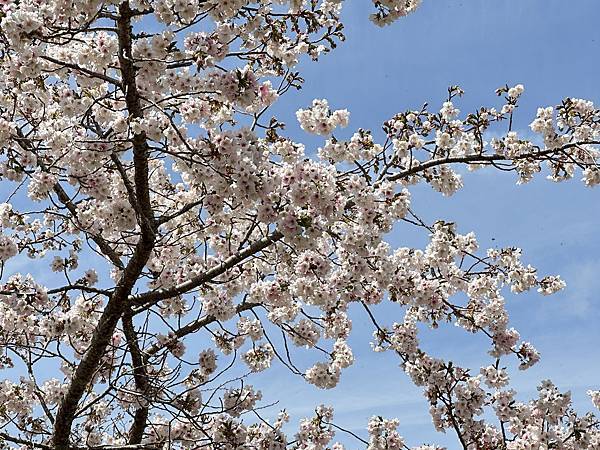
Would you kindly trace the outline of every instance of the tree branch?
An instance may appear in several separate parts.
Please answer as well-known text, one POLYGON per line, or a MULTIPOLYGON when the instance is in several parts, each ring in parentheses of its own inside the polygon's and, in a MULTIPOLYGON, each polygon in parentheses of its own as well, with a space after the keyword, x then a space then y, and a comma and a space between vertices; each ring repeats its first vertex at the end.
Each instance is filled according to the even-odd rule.
POLYGON ((134 311, 135 315, 143 311, 162 300, 186 293, 212 280, 251 256, 264 249, 283 238, 283 234, 278 231, 274 231, 273 233, 257 241, 208 270, 202 274, 192 278, 174 287, 166 289, 159 289, 132 297, 130 301, 138 307, 134 311))
MULTIPOLYGON (((134 377, 136 388, 143 401, 147 401, 147 396, 150 385, 146 368, 147 363, 147 359, 141 352, 138 342, 138 337, 134 327, 131 313, 127 312, 123 316, 122 320, 123 328, 132 362, 134 377)), ((149 411, 147 404, 138 408, 135 413, 133 422, 129 430, 128 437, 129 444, 140 444, 142 440, 144 431, 146 427, 149 411)))
MULTIPOLYGON (((175 331, 172 338, 163 343, 157 342, 143 352, 148 356, 152 356, 175 341, 204 327, 218 320, 213 315, 208 315, 191 322, 175 331)), ((244 311, 250 310, 261 305, 258 303, 243 302, 236 307, 236 315, 244 311)))
POLYGON ((122 82, 119 80, 111 77, 104 74, 93 71, 80 66, 76 64, 62 61, 56 59, 46 55, 41 55, 40 58, 55 64, 69 68, 83 73, 92 77, 97 78, 122 88, 122 82))
MULTIPOLYGON (((150 200, 148 173, 148 160, 149 150, 145 134, 141 133, 135 135, 132 141, 134 158, 134 180, 137 199, 141 215, 138 219, 141 230, 141 234, 132 256, 123 272, 105 308, 93 333, 90 345, 74 373, 66 393, 57 410, 52 442, 55 450, 69 450, 71 429, 79 401, 92 380, 115 330, 116 326, 124 311, 129 296, 154 247, 156 230, 150 200)), ((119 5, 119 16, 117 20, 119 51, 119 61, 122 73, 123 87, 126 92, 126 103, 130 116, 136 118, 143 118, 136 82, 131 48, 132 44, 131 37, 132 32, 131 19, 132 13, 127 0, 119 5)))
POLYGON ((511 161, 531 158, 534 159, 563 151, 575 147, 583 145, 599 145, 600 141, 591 140, 593 141, 584 141, 569 143, 557 148, 552 148, 524 154, 511 158, 505 155, 497 154, 492 154, 488 155, 480 154, 468 155, 460 157, 451 157, 435 159, 431 159, 413 167, 386 177, 385 180, 390 181, 395 181, 402 178, 422 172, 430 168, 446 164, 461 163, 481 163, 499 161, 511 161))

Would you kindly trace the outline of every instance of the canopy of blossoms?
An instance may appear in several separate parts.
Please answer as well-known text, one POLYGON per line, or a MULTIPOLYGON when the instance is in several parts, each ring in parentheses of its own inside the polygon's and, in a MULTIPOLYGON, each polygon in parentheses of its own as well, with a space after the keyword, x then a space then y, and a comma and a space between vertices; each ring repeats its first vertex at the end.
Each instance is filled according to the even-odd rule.
MULTIPOLYGON (((355 303, 372 323, 372 350, 393 353, 407 376, 422 389, 436 429, 456 434, 458 449, 600 449, 598 418, 573 411, 570 396, 543 380, 536 399, 518 402, 506 366, 515 360, 524 371, 539 361, 539 354, 509 323, 504 296, 534 289, 547 296, 566 286, 559 276, 543 276, 525 262, 520 248, 480 249, 474 233, 460 234, 452 222, 423 223, 411 205, 411 187, 423 182, 448 197, 463 186, 459 168, 512 171, 523 184, 543 170, 555 182, 577 177, 587 186, 600 185, 600 111, 589 101, 569 97, 556 107, 542 107, 530 121, 535 142, 513 131, 513 114, 525 89, 521 85, 500 87, 492 106, 461 113, 456 105, 462 90, 454 85, 436 107, 401 111, 383 124, 385 139, 378 143, 370 131, 358 129, 348 141, 334 138, 336 128, 348 126, 349 111, 331 109, 323 98, 296 112, 303 131, 325 137, 317 153, 286 137, 283 123, 268 114, 271 104, 304 82, 296 67, 302 57, 317 61, 343 41, 342 0, 0 0, 0 175, 5 203, 0 204, 0 262, 3 269, 22 254, 42 271, 54 271, 49 286, 24 273, 1 277, 0 288, 0 446, 27 449, 276 449, 340 450, 333 408, 315 405, 315 416, 291 425, 284 410, 272 421, 257 419, 263 395, 246 382, 277 363, 321 389, 333 389, 355 358, 347 340, 353 329, 348 307, 355 303), (433 334, 441 323, 453 324, 489 341, 489 365, 467 368, 427 353, 420 347, 419 329, 433 334), (424 249, 392 246, 386 239, 398 221, 428 232, 430 241, 424 249), (393 303, 398 314, 385 320, 375 317, 374 304, 393 303), (311 350, 313 364, 302 368, 293 361, 297 346, 311 350), (242 378, 229 376, 231 367, 245 365, 242 378), (201 353, 185 350, 191 341, 203 343, 201 353)), ((432 450, 440 447, 404 442, 396 419, 374 416, 355 442, 361 448, 432 450)), ((419 0, 373 0, 372 22, 383 27, 416 10, 419 0)), ((591 400, 600 408, 600 391, 591 391, 591 400)))

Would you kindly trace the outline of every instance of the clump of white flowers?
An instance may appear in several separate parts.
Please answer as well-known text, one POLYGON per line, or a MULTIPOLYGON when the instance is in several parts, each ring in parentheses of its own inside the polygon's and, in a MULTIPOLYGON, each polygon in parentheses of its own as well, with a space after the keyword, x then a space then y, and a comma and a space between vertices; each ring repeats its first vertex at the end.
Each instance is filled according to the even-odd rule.
POLYGON ((9 259, 15 256, 18 252, 18 247, 15 241, 11 236, 7 235, 0 235, 0 261, 5 262, 9 259))
POLYGON ((296 116, 302 129, 310 133, 321 135, 325 136, 331 134, 336 127, 346 127, 349 122, 349 113, 346 109, 331 111, 327 100, 323 99, 315 99, 309 109, 301 109, 296 112, 296 116))
POLYGON ((407 15, 415 11, 421 3, 421 0, 373 0, 373 2, 379 11, 369 17, 376 25, 381 26, 389 25, 399 18, 407 15))
POLYGON ((397 430, 399 423, 399 419, 385 419, 379 416, 373 416, 368 423, 369 443, 367 449, 370 450, 399 450, 405 447, 404 439, 400 436, 397 430))

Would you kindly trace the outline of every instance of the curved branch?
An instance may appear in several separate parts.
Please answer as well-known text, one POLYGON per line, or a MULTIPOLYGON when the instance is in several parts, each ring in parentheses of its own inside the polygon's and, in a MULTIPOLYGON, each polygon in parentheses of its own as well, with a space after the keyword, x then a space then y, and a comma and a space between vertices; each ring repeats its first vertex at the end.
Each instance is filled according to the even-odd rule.
POLYGON ((208 270, 202 274, 192 278, 187 281, 168 289, 159 289, 132 297, 130 301, 138 307, 133 312, 137 314, 149 308, 160 301, 169 298, 186 293, 212 280, 251 256, 263 250, 283 238, 283 234, 278 231, 274 231, 273 233, 253 243, 247 247, 226 259, 216 266, 208 270))
MULTIPOLYGON (((175 331, 170 339, 162 343, 157 342, 143 352, 148 356, 152 356, 162 349, 168 346, 175 341, 204 327, 218 320, 213 315, 208 315, 191 322, 175 331)), ((238 305, 235 310, 236 314, 252 309, 261 305, 257 303, 244 302, 238 305)))
POLYGON ((535 152, 527 153, 510 158, 508 156, 500 154, 492 154, 488 155, 480 154, 469 155, 460 157, 451 157, 435 159, 431 159, 413 167, 386 177, 385 180, 390 181, 395 181, 424 171, 430 168, 446 164, 463 163, 481 163, 499 161, 512 161, 533 158, 535 159, 582 145, 599 145, 600 141, 591 140, 593 141, 584 141, 569 143, 556 148, 542 150, 535 152))
POLYGON ((69 68, 73 70, 79 71, 94 78, 97 78, 112 84, 118 87, 122 88, 122 82, 119 80, 98 72, 93 71, 80 66, 76 64, 62 61, 56 59, 46 55, 41 55, 40 58, 52 63, 69 68))

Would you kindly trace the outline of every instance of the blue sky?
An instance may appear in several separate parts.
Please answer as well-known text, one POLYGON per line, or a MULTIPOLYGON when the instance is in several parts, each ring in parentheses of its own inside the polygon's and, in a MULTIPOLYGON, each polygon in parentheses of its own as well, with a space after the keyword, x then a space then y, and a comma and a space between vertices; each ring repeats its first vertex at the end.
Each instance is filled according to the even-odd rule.
MULTIPOLYGON (((600 104, 598 77, 600 46, 600 1, 594 0, 561 1, 557 0, 425 0, 417 12, 381 30, 368 21, 372 3, 364 0, 346 0, 344 7, 347 41, 318 63, 306 61, 299 67, 306 82, 302 91, 291 91, 272 110, 286 125, 286 135, 306 144, 310 154, 324 141, 301 131, 293 114, 299 108, 308 106, 313 98, 327 98, 333 108, 348 108, 351 113, 350 126, 336 137, 348 137, 358 128, 372 129, 381 138, 380 125, 397 112, 429 102, 433 110, 439 109, 449 85, 459 84, 467 93, 457 104, 464 113, 480 106, 500 105, 493 91, 501 85, 523 83, 526 89, 516 119, 516 130, 525 134, 538 106, 554 105, 567 96, 586 98, 600 104)), ((465 188, 449 199, 424 186, 411 187, 414 208, 428 223, 438 219, 457 222, 460 232, 475 231, 482 247, 518 246, 524 249, 524 259, 545 274, 560 274, 568 283, 567 290, 549 298, 534 294, 506 297, 513 325, 542 352, 542 362, 525 373, 516 373, 513 382, 524 400, 534 395, 537 382, 550 377, 564 390, 572 389, 577 408, 587 410, 592 408, 584 393, 589 388, 599 388, 597 373, 600 368, 598 293, 600 289, 600 190, 586 189, 578 179, 557 185, 540 177, 528 185, 516 186, 516 175, 483 170, 464 176, 465 188)), ((249 382, 263 390, 264 402, 281 401, 272 411, 285 407, 292 414, 294 427, 298 418, 311 415, 315 404, 332 404, 336 409, 336 423, 362 433, 371 414, 400 418, 400 430, 411 446, 424 442, 445 443, 454 449, 454 438, 434 432, 425 400, 399 368, 397 359, 391 355, 373 353, 368 346, 372 328, 360 310, 353 308, 354 333, 351 339, 357 362, 343 373, 340 385, 333 391, 322 391, 289 374, 280 364, 249 382)), ((450 357, 475 369, 488 362, 488 342, 452 328, 434 333, 422 333, 423 345, 437 356, 450 357)), ((427 235, 402 227, 389 237, 393 246, 425 246, 427 235)), ((380 308, 377 313, 391 322, 402 318, 402 309, 380 308)), ((30 270, 26 257, 12 264, 11 271, 30 270)), ((304 369, 319 357, 314 355, 298 360, 304 369)), ((52 277, 46 269, 34 275, 43 282, 52 277)))
MULTIPOLYGON (((335 137, 348 137, 358 128, 372 129, 378 135, 382 122, 401 110, 420 107, 425 101, 438 110, 449 86, 457 83, 467 92, 457 104, 464 113, 480 106, 499 106, 494 90, 503 85, 525 84, 525 92, 515 120, 517 132, 530 136, 528 127, 538 106, 556 105, 566 96, 584 98, 600 103, 597 56, 600 50, 600 2, 593 0, 564 1, 552 0, 424 0, 420 10, 381 30, 369 22, 370 1, 346 1, 344 7, 347 41, 318 63, 306 62, 301 67, 306 82, 302 91, 291 93, 276 106, 278 118, 287 123, 287 134, 306 145, 309 153, 324 143, 321 138, 311 137, 301 131, 294 118, 294 110, 308 106, 312 98, 327 98, 333 108, 349 108, 351 115, 349 128, 335 137)), ((537 267, 542 274, 562 274, 568 289, 548 298, 536 293, 506 297, 513 325, 542 352, 542 361, 528 372, 514 372, 513 383, 523 400, 534 397, 539 380, 552 378, 562 390, 572 390, 576 408, 588 411, 593 408, 584 391, 599 387, 597 375, 599 367, 600 269, 600 191, 584 187, 577 176, 573 181, 555 184, 539 176, 531 184, 516 186, 516 175, 485 170, 464 175, 465 188, 449 199, 424 186, 412 188, 414 210, 429 222, 439 219, 457 222, 460 232, 475 231, 482 248, 512 246, 524 248, 524 261, 537 267)), ((336 406, 336 422, 355 431, 363 431, 370 415, 379 414, 400 418, 400 431, 412 446, 426 441, 456 447, 454 438, 434 432, 424 398, 399 369, 396 357, 370 352, 367 339, 372 330, 363 314, 355 310, 353 340, 357 363, 342 374, 342 382, 334 391, 321 391, 275 367, 261 382, 252 382, 264 388, 265 400, 279 400, 295 417, 310 413, 315 404, 326 403, 336 406)), ((437 356, 451 357, 475 369, 489 361, 487 341, 476 339, 457 329, 422 334, 424 346, 437 356)), ((389 238, 394 246, 422 246, 426 244, 427 236, 402 228, 389 238)), ((386 309, 381 316, 391 321, 401 319, 401 310, 386 309)))

